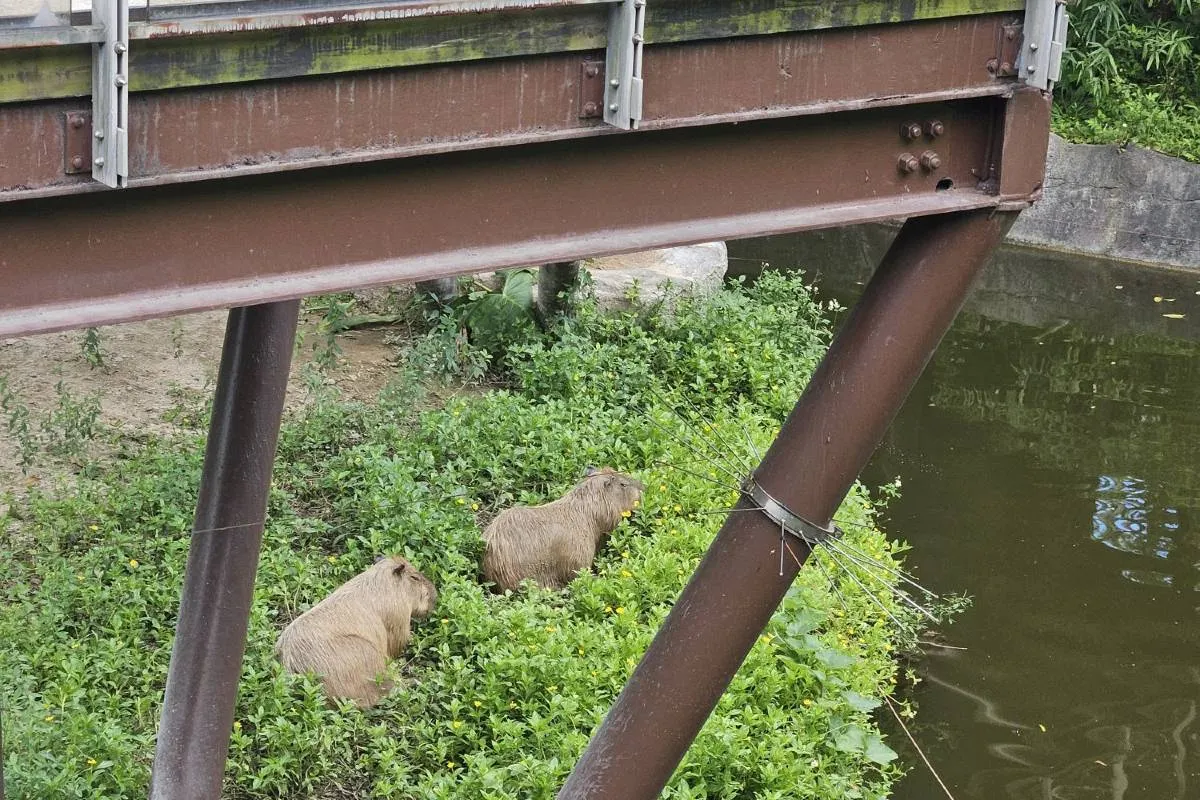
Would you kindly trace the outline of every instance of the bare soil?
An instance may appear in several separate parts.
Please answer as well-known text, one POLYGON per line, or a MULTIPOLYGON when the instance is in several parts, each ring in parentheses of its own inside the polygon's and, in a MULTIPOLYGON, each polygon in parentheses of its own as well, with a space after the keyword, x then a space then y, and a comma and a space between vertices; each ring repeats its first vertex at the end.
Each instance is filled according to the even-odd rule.
MULTIPOLYGON (((170 411, 187 397, 209 396, 214 389, 227 314, 222 310, 106 327, 99 330, 103 366, 96 367, 85 358, 83 330, 0 341, 0 372, 16 400, 28 407, 34 426, 59 403, 59 381, 72 398, 98 397, 100 407, 99 424, 107 428, 159 434, 171 431, 170 411)), ((337 335, 342 354, 327 375, 347 399, 374 400, 394 373, 395 331, 382 329, 360 329, 337 335)), ((69 478, 73 465, 42 453, 26 474, 21 468, 18 443, 5 425, 7 415, 0 414, 0 514, 4 514, 4 494, 21 495, 32 484, 69 478)), ((289 384, 288 406, 295 409, 307 396, 300 381, 301 368, 313 358, 314 319, 302 321, 303 345, 293 360, 289 384)))

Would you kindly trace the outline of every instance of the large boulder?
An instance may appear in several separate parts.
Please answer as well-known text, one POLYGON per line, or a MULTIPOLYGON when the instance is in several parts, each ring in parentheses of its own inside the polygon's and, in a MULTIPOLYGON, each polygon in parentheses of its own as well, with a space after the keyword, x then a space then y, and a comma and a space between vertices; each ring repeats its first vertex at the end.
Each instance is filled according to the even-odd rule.
POLYGON ((601 308, 615 310, 629 309, 634 295, 642 304, 682 295, 695 297, 713 294, 721 289, 728 266, 728 256, 725 242, 719 242, 677 247, 585 260, 582 265, 590 274, 596 299, 601 308))

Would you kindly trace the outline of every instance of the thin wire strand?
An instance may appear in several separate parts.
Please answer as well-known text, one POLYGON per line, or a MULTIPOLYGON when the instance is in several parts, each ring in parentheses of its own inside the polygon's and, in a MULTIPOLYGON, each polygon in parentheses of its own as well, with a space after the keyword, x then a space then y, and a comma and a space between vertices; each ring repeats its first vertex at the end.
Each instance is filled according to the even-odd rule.
MULTIPOLYGON (((726 468, 727 475, 731 470, 736 472, 740 466, 741 472, 749 472, 748 468, 739 464, 735 459, 732 463, 722 460, 722 450, 712 442, 684 415, 668 400, 651 387, 650 393, 670 409, 672 413, 702 441, 708 446, 708 452, 714 454, 714 462, 726 468)), ((715 428, 709 427, 724 444, 723 439, 715 428)), ((729 457, 734 457, 732 449, 726 444, 729 457)), ((741 477, 733 475, 735 482, 740 482, 741 477)))
POLYGON ((943 791, 950 800, 955 800, 953 795, 945 784, 904 723, 890 698, 884 695, 883 698, 899 725, 943 791))
MULTIPOLYGON (((729 441, 725 439, 718 429, 710 423, 705 422, 708 428, 716 437, 728 450, 729 456, 735 465, 740 465, 746 474, 752 472, 753 466, 747 464, 737 457, 737 451, 729 441)), ((681 394, 682 399, 695 414, 695 419, 701 419, 702 417, 696 407, 686 396, 681 394)))
POLYGON ((670 430, 647 414, 645 417, 650 423, 669 436, 678 441, 693 454, 707 461, 710 465, 715 466, 733 480, 735 484, 740 482, 741 477, 735 474, 729 467, 706 451, 697 447, 694 442, 679 435, 679 432, 670 430))
POLYGON ((835 563, 855 584, 859 586, 867 597, 888 617, 901 629, 915 635, 915 631, 894 615, 862 582, 845 564, 841 563, 836 553, 827 547, 825 551, 835 563))
POLYGON ((937 617, 930 611, 916 602, 906 593, 870 569, 848 552, 837 548, 833 540, 828 540, 822 543, 828 548, 835 551, 844 558, 855 565, 865 574, 879 583, 898 598, 927 617, 930 621, 937 622, 937 617))

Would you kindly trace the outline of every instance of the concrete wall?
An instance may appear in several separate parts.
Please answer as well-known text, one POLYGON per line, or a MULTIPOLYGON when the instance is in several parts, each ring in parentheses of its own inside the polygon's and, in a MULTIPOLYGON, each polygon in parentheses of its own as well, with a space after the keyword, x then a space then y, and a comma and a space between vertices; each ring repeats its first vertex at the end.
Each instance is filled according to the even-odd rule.
POLYGON ((1023 213, 1007 239, 1012 242, 1200 271, 1200 166, 1135 146, 1069 144, 1055 135, 1050 144, 1044 199, 1023 213))

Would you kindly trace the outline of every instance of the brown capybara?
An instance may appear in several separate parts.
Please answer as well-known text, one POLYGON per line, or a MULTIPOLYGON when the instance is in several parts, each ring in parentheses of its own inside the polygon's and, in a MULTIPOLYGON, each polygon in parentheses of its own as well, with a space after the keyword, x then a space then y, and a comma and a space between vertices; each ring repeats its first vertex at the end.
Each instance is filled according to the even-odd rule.
POLYGON ((350 699, 362 708, 373 705, 392 688, 392 682, 380 679, 388 661, 397 657, 410 640, 410 618, 423 618, 432 612, 438 598, 433 583, 404 558, 394 556, 379 559, 374 565, 345 583, 326 598, 291 622, 281 633, 274 652, 287 670, 294 673, 312 672, 321 677, 326 695, 331 699, 350 699))
POLYGON ((560 589, 572 580, 579 571, 590 568, 599 544, 620 522, 624 514, 633 510, 640 502, 644 487, 639 481, 608 468, 589 469, 586 478, 558 500, 535 507, 515 507, 501 512, 482 533, 486 544, 483 560, 483 576, 501 591, 517 589, 522 580, 532 579, 545 588, 560 589))

